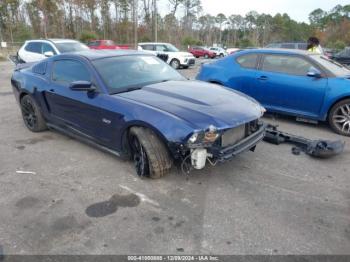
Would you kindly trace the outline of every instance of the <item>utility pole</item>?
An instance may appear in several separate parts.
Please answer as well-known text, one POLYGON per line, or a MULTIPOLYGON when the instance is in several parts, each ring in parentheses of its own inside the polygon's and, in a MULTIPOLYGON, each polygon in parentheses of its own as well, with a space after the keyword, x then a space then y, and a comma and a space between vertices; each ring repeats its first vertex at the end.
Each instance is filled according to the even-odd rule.
POLYGON ((133 11, 134 33, 134 47, 137 51, 138 47, 138 0, 133 0, 133 11))
POLYGON ((158 21, 157 17, 158 19, 157 10, 157 3, 156 1, 158 0, 153 0, 153 9, 154 25, 154 38, 155 42, 158 42, 158 26, 157 21, 158 23, 157 19, 158 21))

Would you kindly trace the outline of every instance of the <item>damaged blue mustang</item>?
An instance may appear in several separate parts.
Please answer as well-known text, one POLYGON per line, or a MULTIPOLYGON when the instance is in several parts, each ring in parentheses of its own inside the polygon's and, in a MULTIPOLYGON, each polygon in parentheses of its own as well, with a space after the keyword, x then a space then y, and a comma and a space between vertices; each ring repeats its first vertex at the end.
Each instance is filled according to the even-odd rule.
POLYGON ((207 161, 213 164, 225 161, 244 151, 255 149, 257 143, 263 139, 265 131, 264 125, 260 120, 265 110, 254 100, 245 95, 217 85, 187 80, 176 71, 155 56, 135 51, 86 51, 79 53, 58 55, 35 64, 26 64, 18 66, 15 70, 11 80, 15 96, 20 106, 24 122, 29 130, 35 132, 54 129, 93 145, 116 155, 133 159, 138 175, 153 178, 160 178, 169 171, 175 161, 200 170, 205 167, 207 161))

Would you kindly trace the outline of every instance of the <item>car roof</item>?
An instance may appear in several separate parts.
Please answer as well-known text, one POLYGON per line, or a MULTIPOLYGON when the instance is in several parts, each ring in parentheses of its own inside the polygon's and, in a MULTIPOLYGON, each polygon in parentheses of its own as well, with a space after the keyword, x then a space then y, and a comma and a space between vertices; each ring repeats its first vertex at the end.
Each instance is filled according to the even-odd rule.
POLYGON ((75 42, 79 42, 79 41, 71 39, 48 39, 48 41, 50 41, 54 43, 60 43, 75 42))
POLYGON ((138 43, 138 45, 147 45, 145 44, 154 45, 156 44, 167 45, 171 43, 159 42, 140 42, 142 43, 138 43))
POLYGON ((32 42, 45 42, 60 43, 64 43, 79 42, 79 41, 71 39, 31 39, 26 41, 27 43, 32 42))
POLYGON ((140 51, 134 50, 86 50, 88 51, 83 51, 71 53, 68 53, 55 56, 55 58, 59 58, 60 56, 65 57, 69 56, 72 57, 83 57, 91 61, 106 58, 113 57, 128 56, 137 55, 141 55, 154 56, 152 54, 140 51))
POLYGON ((243 50, 237 54, 250 53, 261 53, 280 54, 296 54, 308 56, 317 55, 316 53, 313 53, 306 50, 295 49, 291 49, 273 48, 259 48, 255 49, 249 49, 243 50))

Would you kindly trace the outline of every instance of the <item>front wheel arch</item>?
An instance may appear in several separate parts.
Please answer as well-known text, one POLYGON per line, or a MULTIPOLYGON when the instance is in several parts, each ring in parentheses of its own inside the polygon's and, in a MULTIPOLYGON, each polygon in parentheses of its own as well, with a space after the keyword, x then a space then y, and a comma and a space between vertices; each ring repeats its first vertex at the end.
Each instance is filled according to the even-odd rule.
POLYGON ((178 60, 180 59, 174 58, 170 61, 170 66, 171 66, 175 69, 179 69, 181 66, 181 62, 178 60), (178 66, 177 67, 173 67, 172 64, 173 62, 177 62, 178 64, 178 66))
POLYGON ((324 121, 329 121, 329 119, 330 113, 334 106, 340 102, 347 99, 350 99, 350 96, 347 96, 339 98, 330 105, 327 111, 326 115, 324 119, 326 120, 324 121))
POLYGON ((172 166, 173 160, 172 156, 167 145, 162 140, 159 135, 149 128, 145 127, 135 126, 131 126, 128 130, 127 138, 130 150, 130 157, 134 159, 134 163, 139 176, 144 177, 144 176, 156 179, 162 177, 168 173, 172 166), (135 141, 137 141, 136 146, 135 145, 135 141))
POLYGON ((350 103, 350 98, 343 98, 338 101, 333 105, 332 106, 328 114, 327 120, 330 126, 333 130, 335 132, 341 135, 346 136, 350 136, 350 115, 350 111, 349 107, 350 103), (345 104, 347 109, 344 109, 345 104), (338 120, 334 119, 338 118, 338 120), (347 126, 347 130, 345 129, 347 126), (339 120, 340 117, 340 122, 339 120))
POLYGON ((130 123, 124 128, 121 138, 122 152, 124 152, 127 156, 131 156, 130 155, 129 137, 130 131, 132 127, 140 127, 147 128, 154 132, 163 143, 170 153, 171 152, 168 145, 168 141, 165 137, 158 129, 151 125, 147 123, 140 121, 135 121, 130 123))

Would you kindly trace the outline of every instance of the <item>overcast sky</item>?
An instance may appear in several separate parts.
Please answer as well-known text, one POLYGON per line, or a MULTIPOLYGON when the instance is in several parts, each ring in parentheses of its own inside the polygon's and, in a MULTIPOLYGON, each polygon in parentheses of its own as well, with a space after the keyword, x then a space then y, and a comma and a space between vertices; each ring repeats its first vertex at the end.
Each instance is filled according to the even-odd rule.
MULTIPOLYGON (((212 15, 216 15, 219 13, 223 13, 227 16, 234 14, 244 15, 253 9, 259 13, 265 13, 273 15, 277 13, 286 13, 295 20, 301 22, 309 22, 308 17, 309 13, 318 8, 328 11, 338 4, 345 5, 350 4, 350 0, 202 0, 203 10, 204 13, 208 13, 212 15)), ((169 4, 160 4, 159 8, 162 13, 169 8, 169 4)))

